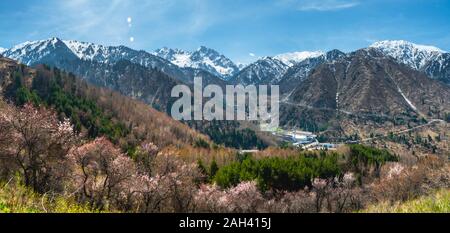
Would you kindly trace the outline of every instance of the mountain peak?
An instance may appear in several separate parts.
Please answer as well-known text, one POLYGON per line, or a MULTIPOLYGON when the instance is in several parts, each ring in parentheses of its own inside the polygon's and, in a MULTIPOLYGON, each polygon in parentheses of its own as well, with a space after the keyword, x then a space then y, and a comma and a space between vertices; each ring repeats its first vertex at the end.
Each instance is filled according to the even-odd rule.
POLYGON ((208 57, 213 60, 219 58, 224 58, 228 59, 223 55, 221 54, 217 51, 211 48, 209 48, 205 46, 200 46, 195 52, 191 53, 192 55, 192 57, 208 57))
POLYGON ((151 54, 162 57, 163 58, 170 61, 172 57, 177 55, 178 54, 190 54, 190 53, 181 49, 177 49, 177 48, 174 49, 166 47, 162 47, 162 48, 156 50, 151 54))
POLYGON ((67 47, 62 40, 56 37, 54 37, 44 40, 28 41, 15 46, 3 52, 4 56, 14 60, 16 60, 28 65, 34 65, 38 61, 42 62, 49 58, 53 56, 57 56, 66 55, 70 56, 70 51, 67 47))
POLYGON ((212 50, 214 49, 211 49, 203 45, 201 45, 197 50, 197 51, 212 50))
POLYGON ((327 61, 330 61, 335 60, 342 57, 346 56, 346 53, 343 52, 337 49, 332 49, 334 50, 329 51, 325 54, 324 55, 327 61))
POLYGON ((240 72, 231 79, 231 83, 238 84, 249 85, 251 84, 256 85, 265 84, 263 85, 271 84, 275 84, 279 82, 281 77, 288 70, 288 66, 280 60, 269 56, 265 56, 260 58, 256 61, 248 65, 244 68, 240 70, 240 72))
POLYGON ((108 47, 106 46, 94 44, 95 43, 82 42, 74 40, 67 40, 63 41, 72 52, 79 58, 83 60, 97 60, 101 57, 105 58, 109 55, 105 54, 104 54, 107 50, 108 52, 108 47))
POLYGON ((291 67, 298 63, 299 63, 309 58, 319 57, 320 56, 324 55, 324 52, 320 51, 301 51, 297 52, 292 52, 288 53, 280 54, 274 57, 274 58, 279 60, 291 67))
POLYGON ((375 43, 370 46, 370 47, 377 48, 388 48, 405 49, 409 48, 416 49, 420 51, 429 52, 435 52, 442 53, 446 52, 442 50, 441 49, 434 46, 416 44, 408 41, 402 40, 385 40, 383 41, 375 42, 375 43))
POLYGON ((54 47, 57 43, 62 42, 59 38, 55 37, 53 37, 45 40, 27 41, 17 45, 12 48, 11 47, 11 51, 15 51, 26 48, 31 49, 42 48, 46 46, 53 45, 54 47))
POLYGON ((204 46, 200 46, 196 51, 192 52, 186 51, 179 49, 173 49, 164 47, 155 51, 154 55, 161 57, 167 60, 180 67, 186 68, 187 67, 205 70, 213 74, 221 77, 226 78, 230 77, 239 71, 239 68, 228 58, 221 54, 215 50, 204 46))
POLYGON ((374 48, 381 52, 385 55, 391 56, 399 62, 407 65, 417 70, 421 69, 429 62, 444 53, 444 51, 434 46, 422 45, 417 44, 403 40, 386 40, 374 43, 368 48, 374 48))

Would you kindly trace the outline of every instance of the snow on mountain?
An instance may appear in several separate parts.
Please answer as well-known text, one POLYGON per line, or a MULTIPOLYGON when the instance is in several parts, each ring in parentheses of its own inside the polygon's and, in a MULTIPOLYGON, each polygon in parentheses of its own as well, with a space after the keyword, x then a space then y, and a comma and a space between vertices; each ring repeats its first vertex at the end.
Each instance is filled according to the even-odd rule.
POLYGON ((312 51, 314 52, 306 51, 301 51, 303 52, 298 52, 286 53, 275 56, 274 58, 279 60, 291 67, 309 58, 313 58, 318 57, 324 55, 324 52, 320 51, 312 51))
POLYGON ((205 70, 226 79, 236 74, 239 70, 238 66, 235 64, 228 58, 214 50, 203 46, 193 52, 186 51, 178 49, 171 49, 166 47, 156 50, 153 54, 163 58, 167 60, 180 67, 186 68, 187 67, 201 69, 205 70))
MULTIPOLYGON (((223 55, 214 50, 203 46, 193 52, 176 49, 164 48, 157 50, 152 54, 145 51, 139 51, 123 46, 107 46, 71 40, 61 40, 57 38, 51 38, 46 40, 30 41, 17 45, 10 49, 0 48, 0 55, 22 62, 27 65, 46 64, 58 67, 65 67, 69 64, 83 61, 105 63, 114 63, 124 60, 150 68, 155 68, 181 81, 189 83, 193 76, 201 70, 209 73, 222 79, 246 84, 269 83, 273 84, 286 79, 286 87, 290 88, 294 80, 301 81, 308 75, 313 68, 322 63, 331 61, 344 55, 340 52, 334 54, 317 51, 313 52, 298 52, 281 54, 272 58, 266 57, 247 65, 241 64, 237 65, 223 55)), ((375 43, 369 47, 386 55, 391 56, 399 62, 407 65, 417 70, 425 72, 431 78, 440 80, 450 84, 450 54, 432 46, 419 45, 409 42, 401 41, 382 41, 375 43)))
POLYGON ((249 65, 247 64, 238 62, 237 64, 236 62, 236 64, 239 69, 239 71, 240 71, 249 65))
POLYGON ((384 54, 392 57, 399 62, 407 65, 417 70, 421 70, 431 61, 435 59, 442 54, 446 52, 436 47, 432 46, 420 45, 412 43, 407 41, 401 40, 387 40, 383 41, 377 42, 371 45, 370 48, 374 48, 378 50, 384 54))
POLYGON ((243 69, 230 80, 232 83, 239 84, 247 85, 254 84, 252 85, 267 84, 274 84, 278 83, 289 67, 289 66, 285 64, 281 61, 277 59, 270 57, 264 57, 247 66, 243 69))
POLYGON ((157 56, 161 57, 169 61, 178 66, 183 67, 191 67, 192 63, 190 56, 191 58, 191 53, 180 49, 173 49, 165 47, 155 51, 153 54, 157 56))
POLYGON ((71 51, 79 58, 83 60, 100 62, 103 63, 113 63, 122 60, 128 60, 141 65, 148 67, 155 67, 157 63, 161 63, 162 59, 158 57, 144 51, 139 51, 123 46, 108 46, 100 45, 92 43, 82 42, 70 40, 63 41, 71 51))
POLYGON ((108 47, 91 43, 74 41, 75 40, 66 40, 64 42, 75 55, 79 58, 83 60, 107 60, 108 56, 109 56, 108 51, 108 47))
POLYGON ((10 49, 4 51, 2 55, 11 59, 19 61, 27 65, 33 65, 41 63, 45 63, 52 60, 56 59, 58 57, 64 57, 68 60, 76 58, 75 56, 60 39, 56 38, 51 38, 46 40, 30 41, 17 45, 10 49))
POLYGON ((41 53, 43 57, 49 51, 44 51, 49 47, 54 47, 58 40, 57 38, 52 38, 48 40, 30 41, 28 41, 17 45, 12 48, 5 53, 12 59, 17 59, 18 61, 21 57, 21 55, 25 55, 26 53, 30 53, 32 52, 36 54, 41 53))
POLYGON ((22 43, 4 52, 3 56, 13 59, 30 66, 41 64, 46 64, 52 66, 65 68, 69 64, 79 63, 84 61, 91 62, 105 63, 112 64, 124 60, 150 68, 155 68, 171 76, 186 82, 186 72, 181 70, 179 67, 164 59, 144 51, 139 51, 123 46, 106 46, 83 42, 73 41, 64 41, 57 38, 51 38, 49 39, 22 43))

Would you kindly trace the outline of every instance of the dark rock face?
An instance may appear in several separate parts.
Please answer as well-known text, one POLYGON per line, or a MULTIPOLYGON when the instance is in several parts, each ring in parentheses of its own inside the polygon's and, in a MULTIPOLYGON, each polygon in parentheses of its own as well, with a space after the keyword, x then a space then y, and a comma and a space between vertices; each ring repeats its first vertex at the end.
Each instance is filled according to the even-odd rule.
POLYGON ((435 60, 433 60, 427 63, 425 67, 422 70, 431 77, 435 79, 439 80, 449 85, 450 85, 450 53, 445 53, 441 55, 435 60))
POLYGON ((276 59, 270 57, 266 57, 259 60, 249 65, 241 71, 236 75, 230 79, 230 82, 234 84, 251 85, 263 85, 274 84, 278 83, 281 78, 288 68, 288 66, 282 62, 276 59))
POLYGON ((346 54, 338 50, 332 50, 321 56, 307 59, 299 63, 288 69, 279 82, 280 88, 281 93, 285 94, 289 94, 294 89, 304 80, 305 80, 316 67, 327 62, 331 62, 337 60, 346 56, 346 54))

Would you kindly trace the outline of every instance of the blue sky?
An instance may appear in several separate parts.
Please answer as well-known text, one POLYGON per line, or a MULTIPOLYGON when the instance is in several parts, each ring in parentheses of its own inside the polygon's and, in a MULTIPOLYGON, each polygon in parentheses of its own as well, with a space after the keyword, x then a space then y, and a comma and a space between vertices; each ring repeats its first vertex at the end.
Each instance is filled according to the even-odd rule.
POLYGON ((192 50, 202 45, 216 49, 237 62, 247 63, 261 56, 270 56, 286 52, 309 50, 321 50, 325 51, 336 48, 347 52, 368 46, 375 41, 389 39, 402 39, 421 44, 433 45, 450 52, 450 1, 444 0, 255 0, 69 0, 1 0, 0 5, 0 47, 7 47, 29 40, 43 39, 55 36, 64 39, 72 39, 110 45, 124 45, 137 49, 142 49, 150 51, 163 46, 192 50))

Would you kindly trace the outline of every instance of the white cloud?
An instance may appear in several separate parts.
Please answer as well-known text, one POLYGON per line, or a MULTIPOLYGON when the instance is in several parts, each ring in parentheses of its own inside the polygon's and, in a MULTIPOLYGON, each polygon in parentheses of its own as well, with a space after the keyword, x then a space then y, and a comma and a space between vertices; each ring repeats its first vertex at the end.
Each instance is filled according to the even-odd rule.
POLYGON ((360 2, 356 0, 279 0, 279 3, 286 6, 294 7, 298 10, 303 11, 335 11, 354 7, 359 6, 360 2))
MULTIPOLYGON (((65 20, 67 23, 60 32, 70 35, 73 38, 78 38, 93 41, 105 41, 110 44, 122 44, 130 41, 131 32, 135 35, 139 34, 141 38, 145 38, 145 40, 138 40, 140 44, 136 43, 135 46, 146 46, 167 38, 183 37, 186 41, 202 33, 220 20, 219 8, 209 1, 197 0, 182 1, 178 0, 173 1, 161 0, 144 1, 136 0, 98 0, 94 1, 82 0, 76 0, 72 1, 58 1, 57 5, 61 12, 65 12, 65 20)), ((61 25, 62 20, 53 20, 61 25)))
POLYGON ((249 53, 249 56, 253 57, 257 56, 253 53, 249 53))
POLYGON ((56 24, 59 32, 65 36, 69 36, 73 39, 93 38, 94 41, 100 41, 104 40, 114 44, 119 44, 124 41, 127 37, 128 28, 126 22, 122 22, 123 18, 127 18, 124 14, 123 9, 126 9, 127 2, 123 0, 113 0, 108 3, 104 1, 75 0, 73 1, 58 1, 55 5, 59 12, 64 12, 64 17, 57 18, 51 21, 52 23, 56 24))

